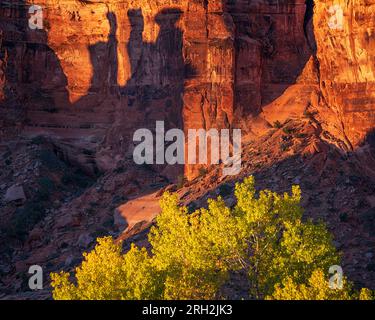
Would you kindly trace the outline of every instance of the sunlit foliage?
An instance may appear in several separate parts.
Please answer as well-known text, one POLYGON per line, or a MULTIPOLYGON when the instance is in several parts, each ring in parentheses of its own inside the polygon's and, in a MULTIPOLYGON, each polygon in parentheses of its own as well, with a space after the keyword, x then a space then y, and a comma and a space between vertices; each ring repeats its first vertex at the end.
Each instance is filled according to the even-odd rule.
POLYGON ((121 246, 114 243, 111 237, 98 239, 98 244, 92 252, 84 255, 84 260, 81 266, 76 269, 76 286, 69 281, 69 274, 65 273, 55 274, 51 275, 54 299, 61 300, 132 300, 155 299, 159 297, 162 290, 158 281, 157 273, 148 254, 145 249, 138 249, 134 245, 126 255, 121 255, 121 246))
POLYGON ((323 270, 317 269, 312 274, 310 278, 306 284, 296 284, 290 276, 283 280, 282 284, 276 285, 274 293, 266 299, 275 300, 373 300, 373 293, 367 289, 362 289, 359 293, 353 290, 353 285, 344 278, 343 281, 343 289, 334 289, 330 288, 328 280, 323 270))
POLYGON ((84 261, 75 271, 75 277, 71 280, 69 273, 51 274, 54 299, 100 300, 163 299, 211 299, 222 298, 222 288, 227 282, 231 273, 246 271, 248 275, 247 281, 250 288, 249 297, 260 299, 358 299, 370 299, 373 295, 368 289, 356 294, 352 289, 352 285, 345 279, 344 290, 332 290, 326 277, 330 266, 339 264, 340 258, 332 243, 332 239, 324 224, 310 221, 303 221, 303 211, 301 205, 301 189, 295 185, 290 195, 286 193, 282 195, 266 190, 256 193, 254 177, 249 177, 236 186, 235 194, 238 204, 233 208, 228 208, 223 199, 209 200, 207 209, 201 208, 190 215, 187 208, 178 204, 178 196, 166 193, 161 201, 162 211, 149 235, 151 250, 139 249, 133 245, 128 253, 122 253, 121 244, 115 244, 112 238, 98 239, 98 244, 92 252, 84 255, 84 261))

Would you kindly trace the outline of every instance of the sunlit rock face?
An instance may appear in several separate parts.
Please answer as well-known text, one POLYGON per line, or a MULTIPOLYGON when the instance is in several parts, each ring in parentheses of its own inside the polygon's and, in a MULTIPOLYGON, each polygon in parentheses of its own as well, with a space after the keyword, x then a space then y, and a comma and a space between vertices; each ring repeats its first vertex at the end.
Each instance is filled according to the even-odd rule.
MULTIPOLYGON (((3 53, 0 57, 0 93, 5 101, 2 108, 8 114, 17 109, 25 136, 48 135, 67 160, 78 163, 89 170, 109 171, 131 155, 133 133, 140 128, 154 129, 156 120, 165 120, 166 128, 199 129, 240 127, 253 134, 260 134, 272 121, 300 115, 311 106, 320 111, 322 124, 350 147, 359 144, 374 125, 374 1, 310 1, 300 0, 290 1, 168 0, 107 1, 41 0, 37 3, 43 7, 44 30, 30 30, 27 11, 33 1, 9 1, 0 7, 3 53), (329 12, 331 5, 341 5, 343 10, 343 29, 333 29, 328 25, 333 14, 329 12), (5 71, 4 52, 8 55, 5 71)), ((185 168, 186 175, 190 178, 198 174, 195 166, 185 168)))
POLYGON ((69 160, 103 170, 114 168, 125 156, 131 147, 133 133, 140 128, 154 128, 157 120, 164 120, 167 128, 209 127, 214 126, 226 127, 233 120, 234 56, 234 39, 229 16, 225 19, 221 1, 207 3, 203 1, 89 1, 40 1, 44 16, 44 30, 30 30, 27 25, 27 9, 31 3, 25 2, 23 7, 15 4, 1 8, 2 26, 5 36, 5 44, 10 57, 8 72, 8 86, 14 90, 26 113, 24 135, 48 134, 69 160), (85 150, 92 154, 92 158, 81 155, 85 150))
POLYGON ((317 44, 317 56, 319 60, 320 86, 322 94, 328 107, 334 111, 333 116, 327 120, 334 124, 339 124, 346 138, 354 147, 363 141, 375 125, 375 1, 359 0, 357 1, 315 1, 315 7, 314 27, 317 44))

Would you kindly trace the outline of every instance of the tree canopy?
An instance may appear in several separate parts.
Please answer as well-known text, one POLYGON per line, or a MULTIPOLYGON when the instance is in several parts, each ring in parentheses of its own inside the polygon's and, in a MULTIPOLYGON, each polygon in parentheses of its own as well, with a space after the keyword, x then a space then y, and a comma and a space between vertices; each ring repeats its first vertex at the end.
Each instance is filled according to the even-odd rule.
POLYGON ((101 300, 196 299, 216 299, 225 298, 222 288, 228 283, 231 273, 247 273, 245 281, 249 291, 249 298, 256 299, 304 300, 333 299, 372 299, 372 292, 365 289, 357 293, 350 282, 345 278, 343 290, 334 290, 329 287, 329 276, 328 271, 331 266, 340 264, 340 256, 332 243, 332 237, 323 223, 315 223, 310 220, 304 221, 301 203, 301 189, 294 185, 290 194, 278 194, 269 190, 256 191, 254 178, 250 177, 236 185, 235 194, 238 203, 232 208, 227 207, 223 199, 208 200, 208 208, 201 208, 190 214, 186 206, 180 206, 177 195, 165 193, 161 201, 161 213, 156 219, 156 223, 149 233, 150 251, 133 245, 128 252, 122 254, 122 246, 109 237, 98 239, 98 244, 92 252, 84 254, 84 262, 75 270, 74 279, 66 272, 51 274, 54 299, 101 300))

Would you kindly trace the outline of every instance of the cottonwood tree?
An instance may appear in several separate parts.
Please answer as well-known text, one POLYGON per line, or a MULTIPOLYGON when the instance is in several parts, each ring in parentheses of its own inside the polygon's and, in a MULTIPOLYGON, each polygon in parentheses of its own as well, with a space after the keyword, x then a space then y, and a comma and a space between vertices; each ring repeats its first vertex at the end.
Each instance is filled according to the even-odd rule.
POLYGON ((291 194, 285 193, 281 195, 268 190, 256 191, 254 178, 250 177, 236 185, 235 195, 237 199, 237 205, 233 208, 228 208, 222 198, 208 201, 208 209, 202 208, 190 214, 187 208, 179 205, 177 196, 166 192, 161 201, 161 212, 149 234, 151 252, 133 245, 128 253, 122 254, 121 244, 115 244, 112 238, 99 239, 96 248, 90 253, 85 254, 83 263, 75 271, 75 279, 71 280, 69 273, 51 274, 54 299, 108 299, 112 300, 151 299, 214 299, 221 298, 221 289, 228 280, 231 272, 247 271, 250 290, 249 297, 257 299, 363 299, 372 297, 369 289, 356 294, 352 289, 352 285, 345 278, 343 291, 331 290, 324 276, 331 266, 339 264, 340 257, 332 243, 332 238, 324 224, 310 221, 303 221, 303 210, 301 206, 301 189, 297 186, 293 186, 291 194))

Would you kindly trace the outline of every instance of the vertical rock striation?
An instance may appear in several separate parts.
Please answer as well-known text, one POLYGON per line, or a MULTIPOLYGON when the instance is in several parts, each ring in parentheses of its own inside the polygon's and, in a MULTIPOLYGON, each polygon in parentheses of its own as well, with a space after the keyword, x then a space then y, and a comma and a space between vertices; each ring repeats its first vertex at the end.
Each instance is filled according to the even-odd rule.
MULTIPOLYGON (((44 30, 30 30, 27 25, 27 9, 34 2, 9 0, 0 7, 3 48, 9 54, 4 78, 0 64, 0 89, 6 81, 11 96, 7 97, 7 108, 25 111, 24 136, 48 134, 67 159, 80 164, 90 170, 107 170, 115 168, 132 150, 132 135, 139 128, 154 128, 157 120, 165 120, 166 128, 199 129, 242 127, 247 132, 258 133, 268 126, 262 118, 269 122, 301 114, 312 105, 320 110, 322 124, 350 147, 358 145, 374 127, 374 5, 372 0, 345 1, 279 0, 272 1, 186 0, 137 1, 109 0, 100 1, 40 0, 38 4, 44 8, 44 30), (328 11, 332 5, 339 5, 343 10, 343 30, 331 29, 328 24, 333 15, 328 11)), ((188 177, 195 176, 193 167, 187 170, 188 177)))
POLYGON ((350 145, 354 147, 363 141, 375 125, 375 1, 368 0, 345 1, 315 1, 314 31, 317 43, 317 55, 319 62, 320 88, 327 107, 333 111, 333 116, 328 119, 328 127, 335 125, 341 129, 341 133, 350 145), (331 22, 331 27, 327 24, 331 22))

